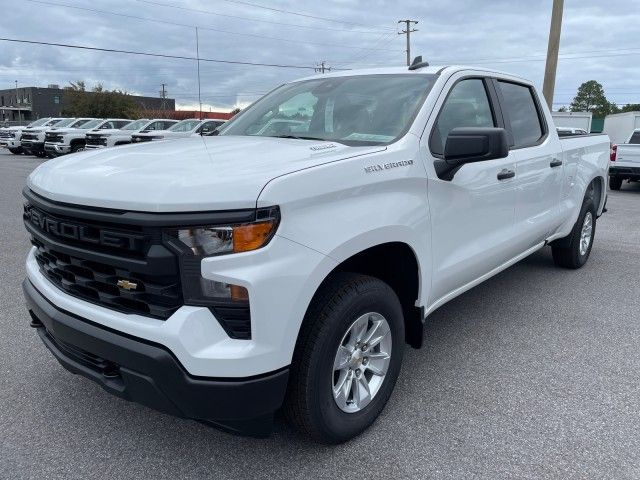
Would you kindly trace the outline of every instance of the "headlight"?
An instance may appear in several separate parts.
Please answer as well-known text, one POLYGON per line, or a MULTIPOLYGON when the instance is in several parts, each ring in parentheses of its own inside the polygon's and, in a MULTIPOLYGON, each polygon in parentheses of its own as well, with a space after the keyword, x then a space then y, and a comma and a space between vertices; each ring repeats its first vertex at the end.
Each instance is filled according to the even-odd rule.
POLYGON ((197 256, 208 256, 249 251, 260 248, 268 243, 276 229, 277 223, 275 219, 243 225, 217 227, 198 227, 178 230, 178 238, 185 245, 197 256))
POLYGON ((251 339, 251 326, 249 302, 249 293, 244 286, 211 280, 201 275, 202 259, 206 257, 251 251, 266 246, 274 236, 280 221, 280 211, 278 207, 271 207, 256 210, 252 221, 239 224, 181 227, 166 230, 166 243, 170 248, 178 253, 184 301, 186 305, 206 306, 212 311, 230 337, 237 339, 251 339))

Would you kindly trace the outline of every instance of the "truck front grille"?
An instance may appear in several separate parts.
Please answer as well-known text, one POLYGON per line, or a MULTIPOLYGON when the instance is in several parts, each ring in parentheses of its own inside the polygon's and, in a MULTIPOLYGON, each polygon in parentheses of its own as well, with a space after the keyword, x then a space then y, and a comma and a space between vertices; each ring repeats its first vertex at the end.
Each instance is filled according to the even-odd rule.
POLYGON ((22 140, 32 141, 36 141, 38 140, 38 136, 37 133, 23 133, 21 139, 22 140))
POLYGON ((163 243, 162 229, 158 227, 141 227, 81 219, 54 214, 42 208, 27 203, 24 209, 24 222, 36 248, 35 255, 42 274, 61 290, 78 298, 121 312, 148 316, 160 319, 168 319, 183 303, 183 298, 177 257, 163 243))
POLYGON ((107 142, 107 141, 106 137, 103 137, 99 135, 93 135, 87 134, 86 137, 86 145, 95 146, 106 146, 107 142))
POLYGON ((63 142, 63 138, 61 134, 47 132, 45 135, 45 142, 54 143, 61 143, 63 142))

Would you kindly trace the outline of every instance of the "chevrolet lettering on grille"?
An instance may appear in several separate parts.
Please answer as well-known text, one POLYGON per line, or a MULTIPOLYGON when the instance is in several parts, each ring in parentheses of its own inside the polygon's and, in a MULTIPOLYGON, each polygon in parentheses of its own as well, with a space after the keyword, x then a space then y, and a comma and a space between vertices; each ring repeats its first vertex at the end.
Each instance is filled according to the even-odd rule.
POLYGON ((42 232, 57 237, 110 247, 120 248, 133 251, 142 249, 144 240, 144 235, 137 235, 107 230, 86 224, 81 224, 52 217, 37 209, 30 205, 25 205, 24 212, 24 218, 42 232))

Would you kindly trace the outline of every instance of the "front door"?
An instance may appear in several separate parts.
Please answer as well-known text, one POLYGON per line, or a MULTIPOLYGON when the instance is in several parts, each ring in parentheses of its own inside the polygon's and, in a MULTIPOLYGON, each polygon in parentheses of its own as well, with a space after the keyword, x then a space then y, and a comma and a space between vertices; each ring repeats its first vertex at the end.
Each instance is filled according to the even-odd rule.
MULTIPOLYGON (((467 164, 462 167, 450 181, 434 178, 429 178, 428 193, 432 227, 432 287, 429 297, 429 305, 439 304, 453 296, 462 288, 498 267, 516 255, 513 245, 516 193, 515 156, 511 152, 507 158, 467 164)), ((489 95, 489 80, 478 78, 466 78, 455 83, 444 102, 429 138, 429 147, 432 157, 429 162, 441 157, 449 130, 458 127, 491 127, 502 126, 489 95)))

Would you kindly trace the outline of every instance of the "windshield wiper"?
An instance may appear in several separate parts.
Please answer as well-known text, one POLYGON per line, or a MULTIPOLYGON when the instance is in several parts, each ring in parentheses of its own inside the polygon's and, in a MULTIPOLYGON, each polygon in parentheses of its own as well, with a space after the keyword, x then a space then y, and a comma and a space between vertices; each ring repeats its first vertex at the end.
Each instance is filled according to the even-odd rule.
POLYGON ((328 142, 334 142, 344 144, 340 140, 320 138, 319 137, 305 136, 300 136, 288 134, 284 135, 280 135, 270 136, 273 138, 299 139, 302 140, 321 141, 328 142))

